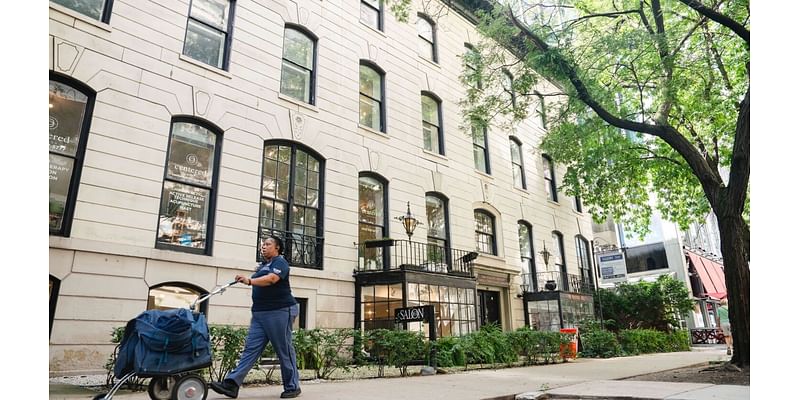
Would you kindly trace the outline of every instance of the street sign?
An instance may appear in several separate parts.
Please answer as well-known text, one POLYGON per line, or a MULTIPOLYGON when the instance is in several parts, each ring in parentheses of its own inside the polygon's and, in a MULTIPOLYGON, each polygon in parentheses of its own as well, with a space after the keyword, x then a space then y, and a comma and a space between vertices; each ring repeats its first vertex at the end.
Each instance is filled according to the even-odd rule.
POLYGON ((602 253, 598 253, 598 268, 600 272, 600 277, 601 283, 610 283, 625 282, 627 279, 627 272, 624 254, 620 249, 615 251, 602 253))

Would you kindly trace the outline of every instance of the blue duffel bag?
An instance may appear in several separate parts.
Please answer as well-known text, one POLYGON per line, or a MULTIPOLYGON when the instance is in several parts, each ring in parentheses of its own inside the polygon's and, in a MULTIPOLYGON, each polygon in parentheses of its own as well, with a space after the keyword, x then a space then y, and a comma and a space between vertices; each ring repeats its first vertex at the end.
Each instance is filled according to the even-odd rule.
POLYGON ((187 309, 174 309, 172 310, 148 310, 128 322, 119 349, 114 371, 116 377, 120 378, 132 371, 142 376, 169 375, 211 366, 211 347, 209 333, 205 315, 191 312, 187 309))

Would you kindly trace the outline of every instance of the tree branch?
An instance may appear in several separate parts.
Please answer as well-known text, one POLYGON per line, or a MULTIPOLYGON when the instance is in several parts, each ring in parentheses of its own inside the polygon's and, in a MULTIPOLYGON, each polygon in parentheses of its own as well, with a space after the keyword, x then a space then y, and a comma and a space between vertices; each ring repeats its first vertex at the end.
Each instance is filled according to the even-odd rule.
POLYGON ((623 15, 633 13, 638 14, 640 10, 626 10, 628 11, 623 11, 603 13, 586 15, 573 20, 568 24, 567 28, 571 28, 575 24, 583 20, 592 18, 601 17, 616 18, 623 15))
POLYGON ((742 25, 735 21, 731 18, 712 9, 705 6, 697 0, 678 0, 682 3, 693 9, 702 15, 730 29, 745 41, 749 48, 750 38, 750 32, 742 25))
POLYGON ((639 157, 638 160, 662 160, 670 162, 682 168, 686 166, 685 165, 674 159, 664 156, 659 155, 654 152, 650 149, 646 147, 642 146, 635 146, 628 149, 635 150, 643 150, 647 152, 653 156, 647 157, 639 157))
MULTIPOLYGON (((673 127, 667 124, 661 123, 653 125, 625 120, 613 115, 594 99, 581 79, 577 75, 576 68, 572 65, 559 52, 554 52, 550 58, 556 69, 561 71, 574 88, 579 99, 590 108, 602 119, 611 125, 619 128, 648 134, 662 139, 685 159, 687 163, 698 179, 710 199, 716 199, 719 191, 723 184, 715 175, 705 161, 703 157, 685 137, 673 127)), ((540 38, 521 23, 516 17, 511 9, 507 7, 507 15, 511 23, 520 30, 521 34, 532 43, 539 50, 545 52, 551 51, 550 47, 540 38)))
MULTIPOLYGON (((740 104, 730 168, 729 183, 728 185, 730 204, 732 204, 744 206, 747 195, 747 187, 749 183, 750 163, 750 155, 749 151, 750 137, 749 112, 750 110, 750 88, 749 88, 740 104)), ((734 210, 735 215, 741 215, 743 209, 734 210)))

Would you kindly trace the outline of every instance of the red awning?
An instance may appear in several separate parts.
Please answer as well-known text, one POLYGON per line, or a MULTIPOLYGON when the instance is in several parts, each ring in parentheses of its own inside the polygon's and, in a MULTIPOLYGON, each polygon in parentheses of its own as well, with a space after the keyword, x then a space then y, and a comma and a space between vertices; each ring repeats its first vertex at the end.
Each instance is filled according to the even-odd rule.
POLYGON ((716 297, 727 294, 727 289, 725 285, 723 265, 690 251, 685 252, 689 257, 691 263, 696 271, 703 285, 704 289, 706 295, 712 295, 716 297))

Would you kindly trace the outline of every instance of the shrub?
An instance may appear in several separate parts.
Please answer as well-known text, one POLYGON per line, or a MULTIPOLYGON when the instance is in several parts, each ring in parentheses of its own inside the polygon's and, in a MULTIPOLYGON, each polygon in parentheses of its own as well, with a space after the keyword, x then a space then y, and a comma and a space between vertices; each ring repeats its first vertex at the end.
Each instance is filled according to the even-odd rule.
POLYGON ((470 333, 461 337, 466 358, 466 362, 470 364, 490 364, 501 363, 510 364, 518 360, 517 353, 506 334, 495 324, 489 324, 481 327, 479 331, 470 333))
POLYGON ((212 365, 209 367, 208 374, 211 380, 216 381, 221 381, 234 368, 244 346, 245 341, 249 328, 226 325, 209 325, 210 340, 212 349, 212 365))
POLYGON ((622 354, 622 349, 614 333, 606 330, 588 330, 579 332, 582 345, 581 357, 593 357, 606 358, 618 356, 622 354))
POLYGON ((354 336, 353 329, 318 329, 300 330, 294 334, 294 343, 298 361, 298 369, 302 363, 304 369, 314 369, 316 378, 327 379, 338 369, 348 371, 352 360, 352 340, 354 336))
POLYGON ((618 334, 619 342, 624 353, 630 355, 645 354, 659 352, 666 347, 666 334, 662 332, 652 329, 633 329, 629 330, 621 330, 618 334))
POLYGON ((441 367, 466 366, 466 358, 461 341, 458 337, 450 336, 437 339, 436 341, 431 343, 436 352, 437 367, 441 367))
POLYGON ((663 351, 667 352, 688 351, 690 350, 690 340, 689 331, 685 330, 677 330, 666 334, 665 347, 663 351))
POLYGON ((667 332, 672 330, 679 326, 681 317, 691 311, 694 306, 685 284, 665 274, 659 277, 656 282, 623 283, 613 289, 600 289, 596 292, 595 301, 595 309, 602 309, 603 314, 613 322, 607 328, 617 331, 623 329, 654 329, 667 332))
POLYGON ((408 372, 407 368, 413 361, 423 360, 427 358, 428 351, 424 337, 420 332, 416 332, 401 330, 376 329, 367 332, 368 348, 370 353, 375 359, 379 366, 379 376, 383 376, 383 367, 386 365, 391 365, 399 369, 402 376, 407 376, 408 372))

